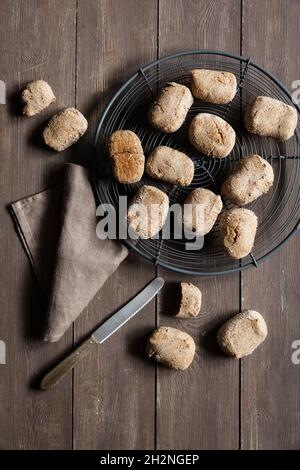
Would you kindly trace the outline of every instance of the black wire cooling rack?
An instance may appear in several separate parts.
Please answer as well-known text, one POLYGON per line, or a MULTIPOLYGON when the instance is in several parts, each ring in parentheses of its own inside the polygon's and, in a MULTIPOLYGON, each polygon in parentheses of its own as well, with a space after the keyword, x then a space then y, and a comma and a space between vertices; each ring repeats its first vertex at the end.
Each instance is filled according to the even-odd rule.
MULTIPOLYGON (((300 196, 299 123, 293 137, 283 143, 271 138, 260 138, 247 132, 243 124, 243 117, 246 107, 256 96, 265 95, 278 99, 293 106, 292 97, 286 88, 271 74, 248 58, 218 51, 203 51, 181 52, 162 58, 140 69, 121 87, 108 104, 99 121, 95 138, 96 154, 93 164, 93 180, 97 203, 103 202, 113 204, 117 209, 120 194, 132 197, 139 187, 145 184, 155 185, 167 193, 171 203, 182 202, 188 193, 195 188, 204 187, 218 193, 223 180, 233 171, 236 164, 240 159, 248 155, 259 154, 271 164, 275 173, 274 185, 268 193, 247 206, 255 212, 258 217, 258 227, 254 246, 250 255, 239 261, 231 259, 221 249, 218 242, 218 225, 205 237, 204 248, 196 251, 186 250, 186 240, 152 240, 124 241, 128 246, 153 263, 175 271, 191 274, 206 275, 224 274, 229 272, 240 271, 251 266, 255 266, 285 243, 300 227, 299 216, 300 196), (135 184, 119 184, 112 178, 112 170, 107 148, 108 139, 111 133, 118 129, 128 129, 134 131, 141 140, 146 158, 156 146, 165 145, 184 151, 193 160, 195 167, 195 176, 191 185, 184 188, 169 185, 144 175, 143 179, 135 184), (195 101, 183 126, 175 134, 165 134, 151 127, 147 121, 147 113, 150 104, 161 88, 168 82, 173 81, 189 86, 190 72, 194 68, 204 68, 233 72, 237 78, 238 88, 235 98, 227 105, 216 105, 195 101), (192 118, 200 112, 209 112, 224 118, 236 130, 236 144, 229 157, 221 159, 205 157, 193 148, 188 141, 188 128, 192 118)), ((234 206, 225 199, 224 208, 230 208, 234 206)), ((295 105, 299 114, 300 108, 295 105)))

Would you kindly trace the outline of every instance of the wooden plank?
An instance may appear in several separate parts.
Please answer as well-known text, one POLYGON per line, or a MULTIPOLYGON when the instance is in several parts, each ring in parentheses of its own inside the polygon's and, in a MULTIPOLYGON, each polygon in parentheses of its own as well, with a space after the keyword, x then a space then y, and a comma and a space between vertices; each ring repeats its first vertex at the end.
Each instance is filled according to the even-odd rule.
MULTIPOLYGON (((299 339, 300 319, 297 307, 299 300, 299 287, 296 281, 299 263, 300 241, 297 235, 280 253, 275 254, 261 265, 258 269, 243 273, 242 296, 242 308, 252 308, 264 314, 268 325, 269 334, 267 340, 256 353, 242 361, 242 402, 241 425, 241 443, 243 449, 298 449, 300 444, 299 400, 300 386, 299 366, 293 365, 291 358, 293 341, 299 339)), ((263 2, 243 0, 243 54, 251 56, 255 61, 271 71, 291 89, 292 81, 299 78, 300 70, 300 59, 295 50, 295 41, 300 32, 299 2, 295 0, 268 0, 263 2)))
MULTIPOLYGON (((134 449, 154 447, 155 412, 155 368, 145 358, 145 337, 155 326, 155 303, 152 302, 132 321, 116 334, 75 370, 74 381, 74 449, 134 449)), ((78 2, 78 51, 77 62, 78 66, 77 101, 78 107, 88 116, 90 129, 85 141, 92 139, 96 122, 107 100, 121 84, 128 77, 142 65, 156 58, 156 2, 133 0, 95 1, 90 0, 78 2)), ((77 341, 107 316, 132 297, 150 280, 155 276, 155 268, 137 257, 131 255, 104 286, 87 310, 76 323, 75 336, 77 341)), ((86 159, 88 146, 81 155, 86 159)))
POLYGON ((2 405, 0 409, 0 449, 65 449, 71 447, 72 427, 72 394, 70 377, 49 393, 42 393, 36 389, 38 375, 72 345, 72 333, 68 332, 62 341, 57 344, 43 344, 40 338, 42 321, 45 311, 45 306, 23 250, 5 206, 14 200, 39 191, 54 183, 63 160, 71 156, 70 151, 60 155, 47 150, 41 143, 41 130, 49 116, 61 107, 74 104, 75 42, 75 2, 54 0, 49 1, 31 0, 22 1, 2 0, 1 4, 0 27, 0 77, 7 85, 7 105, 0 105, 1 135, 1 195, 0 261, 1 267, 1 305, 0 338, 5 341, 7 349, 7 364, 1 366, 0 392, 2 405), (18 92, 27 81, 43 78, 50 83, 57 97, 57 102, 39 116, 28 118, 20 116, 18 92))
MULTIPOLYGON (((212 278, 190 277, 167 272, 160 269, 159 272, 169 281, 168 296, 160 299, 159 310, 159 324, 163 325, 168 324, 182 329, 190 333, 195 339, 197 350, 196 357, 192 365, 187 371, 180 373, 158 367, 157 440, 157 447, 161 449, 233 449, 238 447, 239 437, 239 364, 220 355, 215 339, 217 327, 228 317, 239 310, 239 274, 212 278), (166 305, 173 297, 180 281, 191 281, 200 287, 203 293, 203 310, 198 319, 192 320, 177 320, 173 318, 174 310, 165 315, 166 305)), ((165 0, 160 4, 159 21, 159 52, 160 56, 179 50, 198 49, 217 49, 239 53, 240 35, 240 15, 239 2, 233 1, 219 2, 209 1, 165 0)))
MULTIPOLYGON (((121 1, 79 1, 78 8, 77 98, 75 95, 75 36, 76 14, 74 1, 2 0, 0 23, 0 78, 7 84, 8 106, 0 105, 0 119, 4 126, 1 135, 1 189, 2 213, 0 233, 1 247, 1 308, 0 337, 7 345, 7 365, 1 365, 0 393, 4 404, 0 410, 0 449, 70 448, 72 444, 72 393, 70 376, 48 394, 35 389, 37 374, 61 356, 73 344, 71 331, 56 345, 44 345, 39 340, 44 304, 4 205, 27 194, 36 192, 56 182, 64 159, 86 163, 96 120, 108 97, 139 65, 154 59, 156 54, 156 2, 121 1), (76 147, 57 156, 42 146, 39 134, 48 117, 58 109, 75 104, 90 120, 90 131, 76 147), (52 85, 58 101, 39 117, 28 119, 19 116, 16 93, 25 82, 42 77, 52 85)), ((197 357, 191 369, 182 375, 158 367, 157 448, 236 448, 238 444, 238 363, 218 355, 214 339, 215 327, 239 308, 238 275, 219 278, 192 279, 204 292, 203 314, 196 321, 176 322, 170 315, 170 299, 181 276, 160 271, 169 283, 159 302, 159 322, 184 328, 195 337, 198 347, 197 357)), ((299 299, 299 289, 295 280, 299 258, 299 239, 295 238, 282 251, 259 268, 243 274, 243 308, 253 307, 265 314, 269 327, 269 337, 259 351, 242 363, 241 448, 299 448, 299 400, 300 381, 297 366, 291 363, 291 343, 298 338, 299 321, 296 309, 299 299)), ((153 448, 155 444, 155 388, 154 365, 144 359, 144 339, 155 325, 155 311, 152 303, 136 320, 121 331, 74 372, 74 448, 153 448)), ((215 48, 239 52, 239 2, 185 1, 164 0, 160 5, 160 56, 183 48, 215 48)), ((289 86, 298 77, 300 63, 293 44, 300 30, 297 0, 257 1, 243 0, 243 53, 270 69, 289 86)), ((133 295, 154 275, 154 268, 132 255, 106 285, 76 324, 76 340, 81 338, 103 318, 133 295)))

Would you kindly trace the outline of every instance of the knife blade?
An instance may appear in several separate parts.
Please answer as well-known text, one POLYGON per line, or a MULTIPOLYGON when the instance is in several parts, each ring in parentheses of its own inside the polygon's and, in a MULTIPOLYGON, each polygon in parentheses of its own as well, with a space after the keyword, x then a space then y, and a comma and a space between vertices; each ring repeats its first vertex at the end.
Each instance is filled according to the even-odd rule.
POLYGON ((98 328, 93 332, 91 336, 95 339, 95 341, 101 344, 105 341, 114 333, 126 323, 134 316, 147 304, 155 297, 164 284, 164 280, 160 277, 157 277, 148 284, 144 289, 122 308, 114 314, 98 328))
POLYGON ((48 372, 42 380, 40 386, 41 390, 47 390, 53 387, 68 372, 73 369, 76 364, 84 357, 86 356, 93 344, 101 344, 124 325, 132 318, 146 305, 155 297, 164 285, 164 281, 162 277, 157 277, 150 282, 143 290, 124 306, 115 313, 101 325, 82 343, 55 367, 48 372))

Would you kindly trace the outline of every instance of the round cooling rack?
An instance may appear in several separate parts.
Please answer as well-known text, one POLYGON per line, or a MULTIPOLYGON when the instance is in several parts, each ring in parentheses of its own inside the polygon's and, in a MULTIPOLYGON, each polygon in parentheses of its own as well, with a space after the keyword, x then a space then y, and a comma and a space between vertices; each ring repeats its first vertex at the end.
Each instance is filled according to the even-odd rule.
MULTIPOLYGON (((292 138, 283 143, 271 138, 262 138, 248 133, 243 124, 243 118, 246 107, 258 96, 263 95, 273 97, 296 107, 299 115, 300 108, 293 103, 290 93, 274 76, 247 58, 222 52, 205 50, 183 52, 164 57, 140 69, 121 87, 108 104, 99 121, 95 138, 96 154, 93 163, 93 182, 97 203, 110 203, 118 210, 119 195, 127 195, 130 199, 143 184, 154 185, 167 193, 170 199, 170 204, 183 201, 188 193, 195 188, 204 187, 218 193, 222 183, 233 170, 238 161, 247 155, 258 154, 264 158, 272 165, 275 177, 273 186, 269 192, 246 206, 254 211, 258 217, 258 227, 254 246, 250 255, 240 261, 231 259, 220 247, 218 241, 218 223, 205 238, 202 250, 186 250, 186 240, 142 239, 137 241, 125 240, 126 245, 157 265, 176 271, 190 274, 207 275, 223 274, 242 270, 251 266, 256 266, 269 255, 282 246, 299 227, 300 188, 299 123, 292 138), (195 167, 195 174, 192 184, 188 187, 173 186, 151 178, 145 174, 142 180, 134 184, 119 184, 113 179, 112 170, 107 147, 109 136, 117 129, 133 130, 140 137, 146 158, 158 145, 164 145, 184 151, 193 160, 195 167), (148 108, 160 89, 168 82, 176 82, 189 86, 190 78, 190 69, 202 68, 233 72, 237 78, 238 88, 234 99, 227 105, 215 105, 195 100, 184 124, 175 134, 165 134, 150 126, 147 120, 148 108), (200 112, 208 112, 224 118, 236 130, 236 144, 230 155, 224 159, 204 157, 190 145, 188 139, 188 127, 193 117, 200 112)), ((234 206, 228 201, 224 200, 224 207, 228 209, 234 206)))

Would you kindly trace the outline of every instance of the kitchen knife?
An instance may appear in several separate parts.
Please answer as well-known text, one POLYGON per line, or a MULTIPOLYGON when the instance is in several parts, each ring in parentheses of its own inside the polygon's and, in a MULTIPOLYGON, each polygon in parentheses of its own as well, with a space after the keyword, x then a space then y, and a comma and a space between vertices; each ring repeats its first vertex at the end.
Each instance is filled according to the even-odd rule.
POLYGON ((55 367, 48 372, 42 380, 40 386, 41 390, 47 390, 51 388, 69 371, 73 369, 77 362, 87 355, 94 344, 101 344, 126 323, 154 298, 163 286, 165 281, 160 277, 157 277, 150 282, 145 288, 128 303, 114 314, 107 320, 61 362, 55 367))

